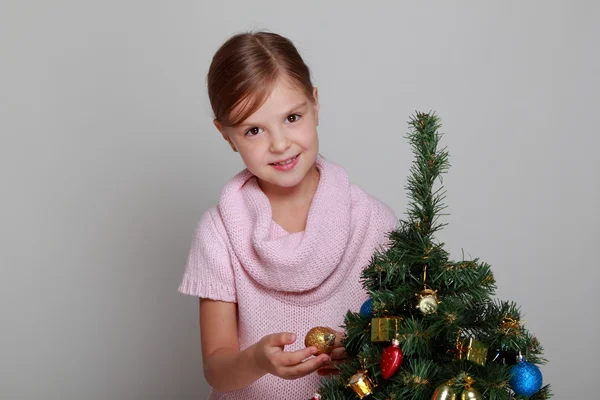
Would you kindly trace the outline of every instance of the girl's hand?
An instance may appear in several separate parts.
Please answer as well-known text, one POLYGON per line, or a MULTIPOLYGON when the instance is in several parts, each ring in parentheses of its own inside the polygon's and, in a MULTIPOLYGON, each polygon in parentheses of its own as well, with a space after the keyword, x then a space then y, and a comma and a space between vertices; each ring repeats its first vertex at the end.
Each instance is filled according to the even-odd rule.
POLYGON ((347 355, 344 347, 342 347, 342 341, 345 336, 344 332, 335 331, 336 339, 335 338, 334 348, 331 354, 331 361, 322 367, 318 369, 318 374, 321 376, 335 375, 339 374, 338 365, 345 361, 347 355))
POLYGON ((331 358, 325 354, 310 358, 318 351, 315 347, 310 347, 293 352, 289 352, 284 351, 284 346, 294 343, 296 339, 296 335, 292 333, 277 333, 263 337, 255 346, 254 357, 257 364, 262 370, 266 372, 284 379, 297 379, 313 373, 331 361, 331 358))

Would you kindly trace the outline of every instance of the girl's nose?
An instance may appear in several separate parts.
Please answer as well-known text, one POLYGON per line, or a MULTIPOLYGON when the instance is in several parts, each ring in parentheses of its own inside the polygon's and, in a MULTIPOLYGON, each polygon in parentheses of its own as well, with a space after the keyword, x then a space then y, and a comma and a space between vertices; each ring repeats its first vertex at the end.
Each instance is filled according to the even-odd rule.
POLYGON ((284 153, 290 146, 291 142, 287 136, 284 129, 278 129, 276 130, 272 130, 271 133, 270 151, 274 153, 284 153))

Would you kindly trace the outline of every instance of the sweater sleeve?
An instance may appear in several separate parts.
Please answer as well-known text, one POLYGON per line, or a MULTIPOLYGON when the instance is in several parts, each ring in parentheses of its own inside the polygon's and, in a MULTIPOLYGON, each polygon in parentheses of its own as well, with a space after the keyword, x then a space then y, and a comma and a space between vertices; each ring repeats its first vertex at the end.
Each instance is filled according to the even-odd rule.
POLYGON ((234 274, 231 260, 225 240, 225 231, 216 208, 212 208, 204 213, 195 232, 183 278, 179 287, 178 291, 184 294, 228 302, 237 302, 237 297, 234 274), (221 223, 221 229, 218 228, 221 223))

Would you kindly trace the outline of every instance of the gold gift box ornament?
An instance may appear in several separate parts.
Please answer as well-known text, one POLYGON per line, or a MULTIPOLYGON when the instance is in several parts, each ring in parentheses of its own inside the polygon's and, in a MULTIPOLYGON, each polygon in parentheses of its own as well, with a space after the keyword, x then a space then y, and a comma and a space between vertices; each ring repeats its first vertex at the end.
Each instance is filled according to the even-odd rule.
POLYGON ((398 324, 404 319, 401 317, 384 317, 380 318, 372 318, 371 323, 371 342, 388 342, 395 338, 398 331, 398 324))
POLYGON ((488 350, 488 346, 487 346, 473 337, 462 339, 457 339, 456 346, 456 350, 453 351, 456 353, 456 358, 460 360, 467 360, 481 366, 485 366, 487 358, 488 350))

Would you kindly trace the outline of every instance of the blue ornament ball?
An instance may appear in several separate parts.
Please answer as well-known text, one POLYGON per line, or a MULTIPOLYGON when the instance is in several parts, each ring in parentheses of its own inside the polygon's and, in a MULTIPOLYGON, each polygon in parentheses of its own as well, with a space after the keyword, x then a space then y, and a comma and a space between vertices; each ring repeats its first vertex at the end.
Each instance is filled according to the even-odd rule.
POLYGON ((521 361, 514 365, 511 369, 512 378, 510 379, 509 383, 514 392, 518 395, 531 396, 538 392, 541 389, 543 380, 542 377, 542 373, 536 365, 525 361, 521 361))
POLYGON ((373 301, 370 297, 370 299, 366 300, 361 307, 360 312, 363 316, 368 317, 372 317, 373 315, 373 301))

